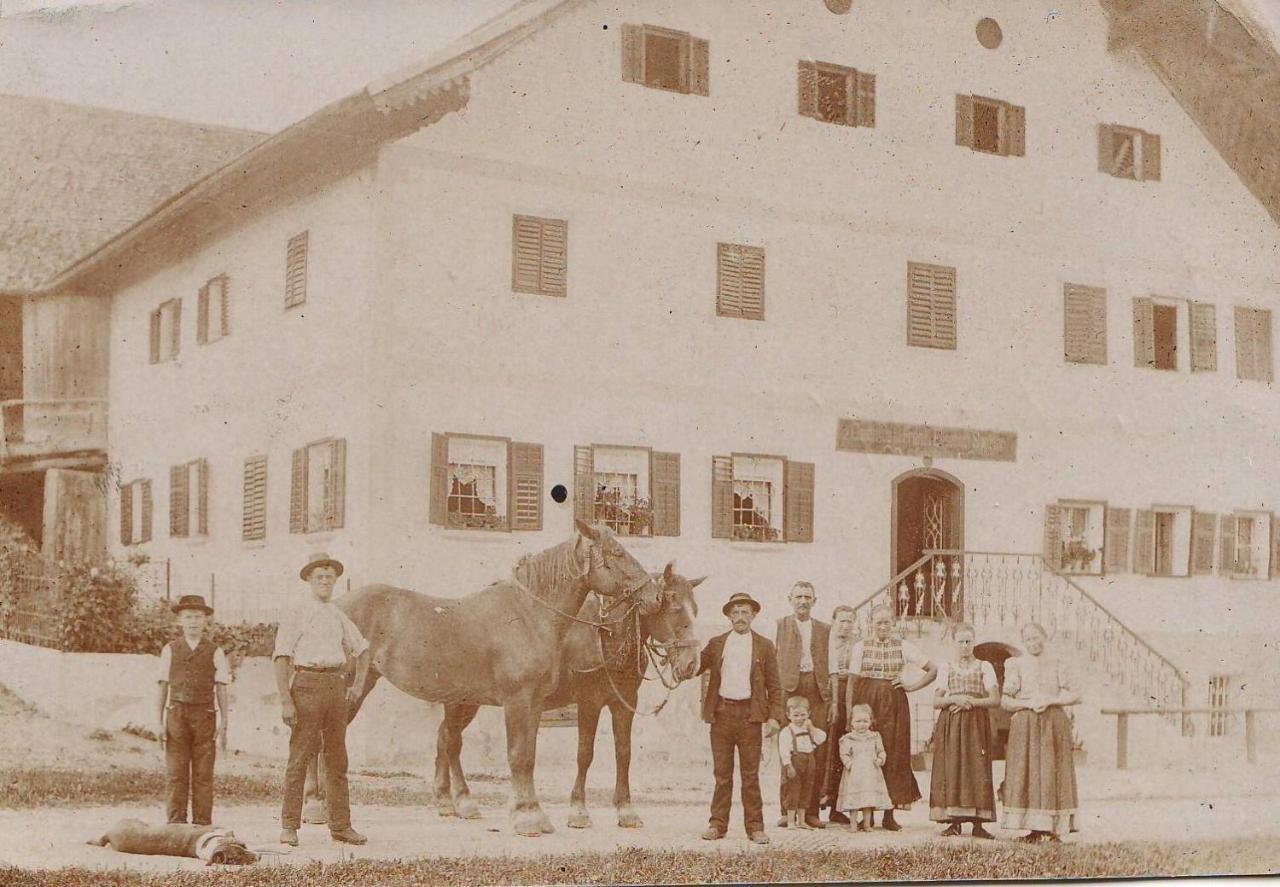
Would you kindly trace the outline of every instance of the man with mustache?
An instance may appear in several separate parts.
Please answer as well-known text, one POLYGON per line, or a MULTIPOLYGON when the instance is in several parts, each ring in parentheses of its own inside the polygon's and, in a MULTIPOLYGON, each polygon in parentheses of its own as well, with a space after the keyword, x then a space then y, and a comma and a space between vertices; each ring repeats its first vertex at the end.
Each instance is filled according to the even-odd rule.
MULTIPOLYGON (((808 700, 810 716, 814 723, 825 727, 827 723, 829 637, 830 625, 809 617, 817 595, 811 582, 801 580, 794 584, 787 598, 794 612, 777 620, 776 643, 781 686, 787 697, 800 696, 808 700)), ((822 779, 815 779, 811 795, 804 803, 804 821, 810 828, 822 828, 826 825, 819 820, 819 803, 824 787, 822 779)), ((819 774, 824 774, 829 741, 818 747, 815 753, 815 766, 819 774)), ((778 827, 786 827, 785 798, 779 801, 785 811, 778 827)))
POLYGON ((740 764, 742 801, 746 831, 751 843, 769 844, 764 828, 762 797, 758 779, 763 736, 769 739, 779 731, 785 695, 781 689, 774 644, 751 629, 751 623, 762 607, 748 594, 740 592, 733 594, 721 610, 733 625, 731 630, 710 640, 702 652, 699 673, 708 672, 702 703, 702 716, 709 725, 715 783, 708 828, 701 834, 704 841, 724 838, 730 817, 735 750, 740 764))

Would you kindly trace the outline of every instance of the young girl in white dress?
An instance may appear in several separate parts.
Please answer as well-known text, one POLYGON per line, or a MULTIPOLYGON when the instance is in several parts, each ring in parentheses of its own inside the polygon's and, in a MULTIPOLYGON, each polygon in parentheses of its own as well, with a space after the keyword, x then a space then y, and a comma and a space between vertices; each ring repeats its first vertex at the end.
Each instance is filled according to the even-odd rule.
MULTIPOLYGON (((840 784, 837 809, 848 814, 861 811, 855 829, 862 831, 870 831, 874 809, 888 810, 893 808, 882 769, 887 759, 886 751, 880 734, 872 729, 872 711, 869 705, 859 704, 851 707, 849 715, 849 731, 840 739, 839 749, 844 771, 840 784)), ((854 818, 851 814, 849 829, 855 830, 854 818)))

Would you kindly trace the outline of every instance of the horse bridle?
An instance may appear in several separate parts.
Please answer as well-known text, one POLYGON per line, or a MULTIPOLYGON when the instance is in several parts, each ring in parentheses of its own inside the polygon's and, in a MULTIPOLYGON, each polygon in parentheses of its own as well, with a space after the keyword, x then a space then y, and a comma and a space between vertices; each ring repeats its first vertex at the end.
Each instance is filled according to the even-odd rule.
MULTIPOLYGON (((629 604, 625 612, 616 620, 596 622, 585 620, 565 612, 540 598, 520 580, 513 569, 511 580, 535 602, 557 614, 572 621, 599 629, 612 630, 611 626, 621 624, 641 605, 637 593, 655 580, 646 573, 642 574, 644 578, 618 595, 605 596, 594 591, 604 602, 614 598, 620 602, 629 604)), ((588 565, 586 569, 579 567, 575 556, 574 564, 578 569, 577 574, 572 577, 575 581, 586 577, 592 569, 604 569, 604 555, 598 542, 590 541, 591 549, 587 555, 588 565)), ((602 606, 600 611, 603 617, 611 608, 602 606)))

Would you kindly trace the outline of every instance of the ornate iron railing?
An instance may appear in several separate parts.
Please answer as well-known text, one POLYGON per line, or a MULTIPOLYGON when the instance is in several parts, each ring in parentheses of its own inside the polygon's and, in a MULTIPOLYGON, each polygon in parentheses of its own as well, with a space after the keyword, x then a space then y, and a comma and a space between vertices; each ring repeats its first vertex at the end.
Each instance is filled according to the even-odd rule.
POLYGON ((898 616, 899 629, 923 621, 951 624, 966 621, 978 628, 1015 628, 1028 621, 1041 624, 1052 638, 1071 645, 1134 697, 1167 709, 1184 706, 1187 683, 1182 670, 1140 637, 1070 577, 1051 569, 1039 554, 927 550, 921 558, 853 607, 860 633, 867 630, 871 608, 884 603, 898 616))

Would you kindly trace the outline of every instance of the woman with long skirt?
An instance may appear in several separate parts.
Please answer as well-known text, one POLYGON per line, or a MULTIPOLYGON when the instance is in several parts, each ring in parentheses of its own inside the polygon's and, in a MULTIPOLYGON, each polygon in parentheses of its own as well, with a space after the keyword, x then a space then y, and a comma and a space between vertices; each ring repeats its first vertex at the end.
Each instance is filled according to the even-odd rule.
POLYGON ((1072 723, 1065 708, 1082 702, 1064 662, 1046 649, 1047 634, 1039 624, 1029 623, 1020 632, 1026 653, 1006 661, 1002 707, 1012 713, 1007 744, 1002 826, 1011 829, 1028 829, 1030 833, 1018 840, 1028 843, 1057 840, 1075 830, 1078 799, 1073 756, 1072 723))
POLYGON ((934 704, 939 711, 932 739, 933 761, 931 774, 930 819, 949 824, 941 834, 945 837, 960 836, 962 822, 972 822, 972 836, 989 840, 994 837, 982 824, 996 821, 992 772, 990 709, 1000 705, 1000 689, 992 664, 974 657, 975 631, 968 623, 958 623, 952 632, 957 654, 955 661, 941 665, 934 704))
POLYGON ((896 831, 901 829, 894 816, 894 809, 907 810, 922 797, 911 766, 911 718, 907 695, 932 683, 937 676, 937 667, 914 645, 893 635, 895 614, 891 606, 880 604, 871 609, 871 637, 854 644, 850 656, 851 667, 857 676, 849 682, 845 711, 850 711, 855 704, 868 704, 873 712, 876 730, 882 737, 887 757, 883 772, 894 808, 885 812, 882 825, 886 830, 896 831), (918 667, 925 675, 918 681, 904 682, 901 676, 907 664, 918 667))

